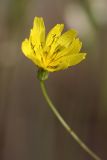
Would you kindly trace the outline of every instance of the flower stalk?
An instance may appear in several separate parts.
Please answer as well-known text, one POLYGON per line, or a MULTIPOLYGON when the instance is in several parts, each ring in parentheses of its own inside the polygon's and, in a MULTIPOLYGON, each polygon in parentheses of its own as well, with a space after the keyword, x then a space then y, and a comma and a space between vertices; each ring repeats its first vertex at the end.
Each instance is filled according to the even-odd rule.
POLYGON ((83 142, 77 135, 70 126, 69 126, 61 115, 56 108, 49 97, 47 93, 47 91, 45 85, 44 80, 40 80, 40 84, 42 92, 46 101, 47 102, 49 107, 52 111, 53 113, 65 129, 72 137, 83 149, 85 151, 95 160, 101 160, 101 158, 97 155, 83 142))
POLYGON ((73 29, 71 29, 62 34, 62 32, 64 28, 64 24, 56 24, 50 31, 46 36, 46 34, 45 30, 46 30, 43 18, 41 17, 35 17, 34 19, 33 28, 31 29, 29 38, 27 38, 22 42, 22 46, 21 47, 23 52, 25 56, 33 62, 39 69, 37 75, 40 82, 41 88, 44 96, 50 108, 54 114, 63 126, 67 131, 80 146, 95 160, 102 160, 84 143, 70 127, 63 118, 57 110, 55 106, 53 104, 47 93, 44 82, 47 78, 48 80, 48 75, 50 72, 54 72, 67 69, 69 67, 76 65, 85 59, 86 55, 86 53, 82 52, 81 53, 82 43, 77 36, 77 32, 73 29))

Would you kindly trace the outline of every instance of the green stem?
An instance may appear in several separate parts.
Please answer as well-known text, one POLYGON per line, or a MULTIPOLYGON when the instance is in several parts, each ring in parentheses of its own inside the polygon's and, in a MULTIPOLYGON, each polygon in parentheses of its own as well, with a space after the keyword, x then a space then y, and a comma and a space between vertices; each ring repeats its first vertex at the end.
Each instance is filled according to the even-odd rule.
POLYGON ((47 102, 50 108, 54 114, 60 122, 62 125, 68 132, 79 145, 94 159, 97 160, 101 160, 101 158, 99 157, 89 148, 88 147, 77 135, 65 121, 58 111, 57 110, 50 99, 47 93, 45 85, 43 80, 41 80, 40 83, 43 95, 44 95, 45 99, 47 102))

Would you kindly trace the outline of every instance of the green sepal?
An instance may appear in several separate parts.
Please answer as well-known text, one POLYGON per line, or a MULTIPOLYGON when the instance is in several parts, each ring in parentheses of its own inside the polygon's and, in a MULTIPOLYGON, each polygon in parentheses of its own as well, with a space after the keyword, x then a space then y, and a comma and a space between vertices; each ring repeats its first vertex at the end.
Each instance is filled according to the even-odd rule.
POLYGON ((38 79, 43 81, 48 79, 49 72, 40 68, 41 69, 38 69, 37 75, 38 79))

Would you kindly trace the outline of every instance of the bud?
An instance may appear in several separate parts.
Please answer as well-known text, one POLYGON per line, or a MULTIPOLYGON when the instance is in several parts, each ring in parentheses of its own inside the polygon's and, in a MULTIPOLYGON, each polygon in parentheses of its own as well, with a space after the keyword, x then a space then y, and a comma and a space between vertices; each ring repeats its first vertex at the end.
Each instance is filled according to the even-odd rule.
POLYGON ((38 79, 43 81, 48 79, 48 75, 49 75, 48 71, 44 70, 40 68, 41 69, 38 69, 37 75, 38 79))

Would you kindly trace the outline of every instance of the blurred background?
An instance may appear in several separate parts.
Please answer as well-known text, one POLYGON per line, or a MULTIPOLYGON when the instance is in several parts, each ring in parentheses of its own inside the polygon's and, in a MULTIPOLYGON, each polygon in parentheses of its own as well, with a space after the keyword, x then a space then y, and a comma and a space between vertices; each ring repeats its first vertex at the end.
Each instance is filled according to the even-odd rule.
POLYGON ((34 17, 37 16, 43 16, 46 26, 47 32, 57 23, 65 23, 65 30, 72 28, 78 29, 79 36, 83 43, 83 48, 82 50, 88 53, 86 60, 76 66, 69 69, 51 74, 46 82, 47 88, 51 98, 58 109, 68 123, 89 147, 99 155, 103 160, 107 160, 107 70, 107 4, 107 0, 0 0, 0 160, 66 160, 70 159, 75 160, 91 160, 91 157, 86 153, 80 147, 64 129, 50 111, 45 101, 41 92, 39 82, 36 77, 37 67, 23 55, 21 49, 21 43, 24 38, 29 36, 29 32, 32 26, 34 17))

